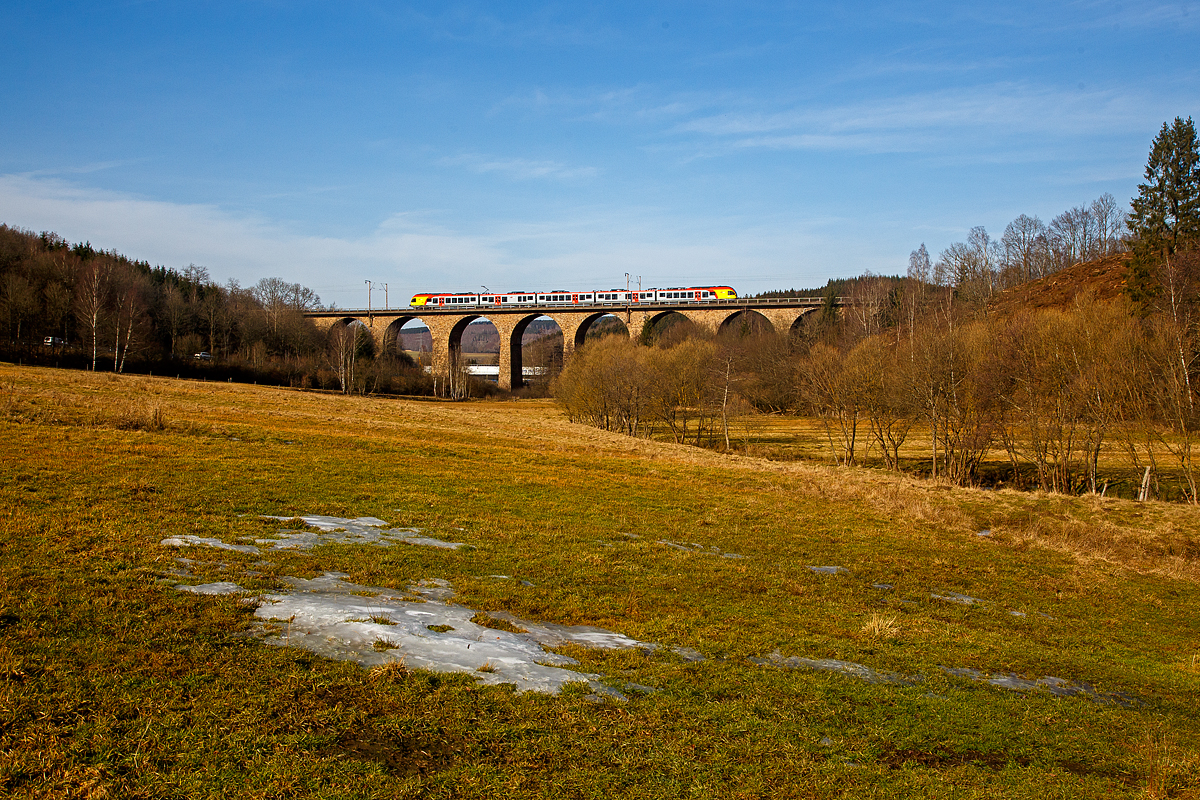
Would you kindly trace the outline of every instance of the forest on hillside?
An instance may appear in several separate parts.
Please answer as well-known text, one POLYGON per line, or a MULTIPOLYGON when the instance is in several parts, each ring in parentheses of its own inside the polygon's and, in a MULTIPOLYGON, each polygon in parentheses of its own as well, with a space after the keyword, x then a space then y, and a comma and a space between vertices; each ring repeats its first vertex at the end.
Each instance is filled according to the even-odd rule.
POLYGON ((319 297, 309 288, 272 276, 245 288, 232 281, 222 285, 211 279, 206 269, 192 265, 180 271, 153 266, 112 251, 97 250, 89 243, 71 244, 52 232, 35 233, 0 224, 0 320, 8 334, 0 338, 0 358, 17 362, 120 372, 155 373, 220 380, 237 380, 346 391, 389 391, 430 394, 433 383, 403 354, 375 356, 369 337, 357 336, 352 353, 330 341, 303 313, 322 308, 319 297))
POLYGON ((1127 213, 1106 197, 1042 225, 1037 218, 1018 217, 997 243, 981 227, 931 260, 924 244, 912 253, 905 278, 868 275, 826 288, 825 297, 842 296, 845 306, 823 305, 797 330, 783 335, 755 322, 752 313, 714 338, 678 321, 636 344, 614 337, 584 347, 560 375, 553 390, 571 419, 636 436, 668 436, 677 441, 731 449, 731 421, 746 413, 785 412, 819 419, 830 459, 845 465, 867 463, 929 475, 963 485, 985 482, 1061 492, 1104 492, 1109 480, 1133 482, 1138 495, 1200 500, 1195 462, 1200 418, 1200 154, 1193 121, 1178 118, 1155 138, 1139 192, 1127 213), (1060 307, 995 310, 1005 288, 1087 266, 1087 258, 1125 264, 1122 292, 1110 301, 1085 288, 1060 307), (1008 464, 999 474, 982 475, 984 458, 1002 452, 1008 464), (913 461, 910 437, 920 440, 926 455, 913 461))

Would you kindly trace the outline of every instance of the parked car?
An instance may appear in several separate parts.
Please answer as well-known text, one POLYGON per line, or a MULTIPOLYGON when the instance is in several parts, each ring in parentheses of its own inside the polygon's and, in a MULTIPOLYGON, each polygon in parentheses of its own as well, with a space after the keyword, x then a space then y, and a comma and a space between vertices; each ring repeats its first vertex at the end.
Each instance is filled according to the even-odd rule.
POLYGON ((213 356, 207 352, 199 352, 194 355, 194 360, 208 361, 212 360, 213 356))
POLYGON ((52 336, 45 336, 43 342, 43 346, 61 346, 65 344, 65 342, 63 338, 52 336))

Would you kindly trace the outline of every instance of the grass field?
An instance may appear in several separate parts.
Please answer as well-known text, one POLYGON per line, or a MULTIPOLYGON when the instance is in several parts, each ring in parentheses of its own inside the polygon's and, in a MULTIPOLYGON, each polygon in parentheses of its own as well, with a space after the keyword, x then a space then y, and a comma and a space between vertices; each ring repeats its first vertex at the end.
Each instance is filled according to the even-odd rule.
POLYGON ((548 401, 458 404, 343 397, 270 388, 0 367, 0 794, 18 797, 1198 797, 1200 789, 1200 516, 1181 505, 958 489, 875 471, 761 460, 624 437, 566 423, 548 401), (553 695, 480 684, 475 675, 411 670, 400 661, 372 669, 265 642, 255 608, 261 597, 334 570, 358 585, 401 591, 420 580, 446 580, 462 606, 542 623, 597 626, 660 646, 652 649, 559 648, 628 699, 603 699, 582 682, 553 695), (467 548, 338 544, 263 553, 163 546, 163 539, 191 536, 248 543, 285 527, 260 515, 373 516, 467 548), (235 581, 246 594, 197 597, 177 585, 235 581), (1058 677, 1073 697, 1019 681, 1058 677), (812 669, 830 658, 872 669, 841 671, 812 669), (692 648, 705 658, 692 661, 673 648, 692 648))

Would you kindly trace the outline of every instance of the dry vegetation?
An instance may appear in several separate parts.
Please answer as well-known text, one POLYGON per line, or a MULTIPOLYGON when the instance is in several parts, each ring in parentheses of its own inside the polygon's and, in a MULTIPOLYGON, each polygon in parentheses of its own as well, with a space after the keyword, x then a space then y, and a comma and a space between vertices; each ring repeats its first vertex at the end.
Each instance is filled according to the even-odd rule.
POLYGON ((0 473, 0 787, 11 796, 473 796, 584 797, 939 795, 950 781, 969 794, 1014 797, 1186 796, 1197 791, 1199 731, 1193 711, 1200 694, 1196 521, 1193 508, 1165 503, 953 487, 882 470, 765 459, 625 436, 568 422, 549 401, 452 403, 392 401, 228 384, 208 384, 0 366, 6 459, 0 473), (273 591, 282 578, 339 570, 361 585, 396 586, 422 578, 447 578, 467 606, 544 622, 599 625, 640 639, 700 650, 706 661, 684 663, 667 652, 568 651, 591 670, 659 689, 621 704, 596 704, 575 690, 553 698, 477 688, 473 680, 392 667, 371 670, 257 643, 237 599, 191 597, 158 580, 177 564, 161 538, 187 533, 236 541, 265 529, 257 514, 374 515, 473 545, 469 551, 338 546, 271 556, 191 552, 196 581, 237 579, 253 591, 273 591), (1053 675, 1138 698, 1132 708, 991 688, 946 676, 939 664, 1034 677, 1053 675), (856 662, 880 671, 922 677, 917 686, 872 685, 844 675, 760 666, 748 660, 774 654, 856 662), (665 547, 658 540, 696 542, 745 557, 730 560, 665 547), (972 607, 931 599, 931 593, 958 592, 989 601, 972 607), (819 576, 806 566, 835 564, 850 572, 819 576), (494 573, 524 577, 534 586, 487 578, 494 573))

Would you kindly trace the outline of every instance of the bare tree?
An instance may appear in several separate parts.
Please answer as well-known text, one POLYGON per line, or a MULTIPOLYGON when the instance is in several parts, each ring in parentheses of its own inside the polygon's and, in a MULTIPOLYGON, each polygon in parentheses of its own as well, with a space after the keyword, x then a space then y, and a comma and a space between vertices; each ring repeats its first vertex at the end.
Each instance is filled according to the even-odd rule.
POLYGON ((922 243, 918 248, 910 253, 907 274, 909 280, 903 295, 902 319, 907 323, 910 339, 915 328, 917 316, 924 306, 928 287, 933 277, 933 269, 926 245, 922 243))
POLYGON ((947 282, 955 288, 965 300, 975 303, 983 303, 990 299, 997 287, 997 276, 999 264, 999 244, 990 238, 984 226, 975 226, 969 233, 967 243, 955 242, 941 253, 934 271, 939 283, 947 282))
POLYGON ((52 279, 43 289, 46 320, 50 330, 61 331, 64 341, 67 337, 66 335, 67 321, 70 315, 73 300, 70 288, 63 283, 52 279))
POLYGON ((36 293, 32 284, 24 277, 14 272, 10 272, 4 275, 0 285, 0 300, 8 316, 10 330, 15 329, 15 340, 20 341, 22 324, 25 319, 36 313, 38 305, 36 293))
POLYGON ((1053 219, 1048 229, 1048 239, 1059 270, 1077 263, 1094 259, 1098 253, 1097 243, 1098 239, 1096 221, 1090 209, 1081 205, 1064 212, 1053 219))
POLYGON ((1095 227, 1097 244, 1097 256, 1102 257, 1123 251, 1123 235, 1127 229, 1126 219, 1127 215, 1111 193, 1105 193, 1091 204, 1090 210, 1095 227))
POLYGON ((1029 281, 1043 276, 1046 272, 1048 257, 1047 227, 1037 216, 1031 217, 1021 214, 1007 226, 1001 240, 1003 255, 1004 283, 1009 286, 1029 281))
POLYGON ((847 372, 848 362, 838 350, 825 344, 817 344, 811 348, 799 367, 800 395, 807 409, 820 419, 835 462, 844 465, 856 464, 859 427, 862 413, 861 402, 862 383, 856 380, 857 369, 853 372, 847 372))
POLYGON ((91 369, 95 371, 98 352, 98 343, 99 329, 107 300, 110 266, 107 259, 94 257, 85 261, 80 267, 76 298, 76 316, 89 333, 92 346, 91 369))
POLYGON ((134 337, 135 325, 145 312, 143 298, 147 288, 143 276, 122 266, 114 271, 112 283, 113 307, 113 372, 122 372, 128 355, 130 344, 134 337))
POLYGON ((180 355, 178 347, 178 339, 183 332, 190 309, 187 300, 175 284, 167 284, 163 291, 162 311, 170 341, 170 350, 172 357, 180 355))
POLYGON ((859 383, 859 395, 873 441, 879 448, 888 469, 899 469, 899 451, 907 437, 915 418, 911 392, 907 384, 910 373, 908 360, 898 357, 896 348, 877 336, 860 342, 846 357, 847 365, 846 374, 859 383))
POLYGON ((340 388, 343 394, 352 394, 355 385, 357 360, 366 338, 366 329, 361 323, 354 321, 347 324, 335 325, 330 334, 330 357, 336 372, 340 388))

